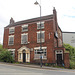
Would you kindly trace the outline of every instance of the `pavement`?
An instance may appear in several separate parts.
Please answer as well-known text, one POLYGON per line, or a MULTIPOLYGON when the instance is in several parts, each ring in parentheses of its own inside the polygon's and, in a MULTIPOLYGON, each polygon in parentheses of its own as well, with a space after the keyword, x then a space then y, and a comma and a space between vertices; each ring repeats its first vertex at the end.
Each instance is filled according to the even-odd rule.
POLYGON ((35 68, 42 69, 51 70, 62 71, 66 71, 64 72, 68 71, 71 72, 75 72, 75 69, 71 69, 59 68, 47 66, 44 66, 40 67, 40 65, 29 64, 25 64, 13 63, 15 64, 11 63, 0 62, 0 64, 4 64, 11 65, 24 67, 35 68))

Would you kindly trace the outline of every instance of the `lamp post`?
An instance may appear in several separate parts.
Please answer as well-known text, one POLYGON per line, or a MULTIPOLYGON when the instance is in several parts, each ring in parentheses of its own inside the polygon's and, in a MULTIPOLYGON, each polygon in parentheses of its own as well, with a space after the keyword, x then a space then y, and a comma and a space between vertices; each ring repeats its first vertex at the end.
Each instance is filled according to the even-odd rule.
MULTIPOLYGON (((40 55, 41 53, 40 58, 40 67, 42 67, 42 50, 41 39, 41 6, 37 1, 33 4, 38 5, 39 5, 40 9, 40 55)), ((41 0, 40 1, 41 3, 41 0)))

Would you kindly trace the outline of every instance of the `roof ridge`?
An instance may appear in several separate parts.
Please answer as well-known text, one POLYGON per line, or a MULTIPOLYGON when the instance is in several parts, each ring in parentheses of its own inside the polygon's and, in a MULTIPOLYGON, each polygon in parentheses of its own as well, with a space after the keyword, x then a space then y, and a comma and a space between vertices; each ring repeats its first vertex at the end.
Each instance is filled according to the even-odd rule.
MULTIPOLYGON (((22 24, 27 23, 33 22, 40 21, 40 17, 35 17, 37 18, 33 18, 29 19, 16 22, 12 24, 10 24, 4 28, 9 27, 10 27, 22 24)), ((42 16, 41 17, 41 21, 44 20, 48 19, 52 19, 53 17, 53 13, 52 15, 42 16)))

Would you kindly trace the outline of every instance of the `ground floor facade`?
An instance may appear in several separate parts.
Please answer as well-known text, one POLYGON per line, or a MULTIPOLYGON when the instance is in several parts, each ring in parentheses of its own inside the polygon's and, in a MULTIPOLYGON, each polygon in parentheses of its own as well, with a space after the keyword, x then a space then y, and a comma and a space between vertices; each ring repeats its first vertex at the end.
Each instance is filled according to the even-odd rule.
MULTIPOLYGON (((42 49, 42 54, 40 54, 40 47, 28 48, 29 47, 23 46, 17 49, 7 49, 12 52, 11 53, 15 60, 15 61, 18 61, 18 62, 23 62, 23 63, 40 63, 40 58, 42 58, 42 63, 56 64, 56 65, 59 65, 59 66, 65 64, 67 61, 69 61, 69 58, 64 57, 66 56, 65 52, 64 51, 65 51, 65 48, 59 47, 59 48, 53 48, 53 49, 50 49, 48 47, 44 46, 41 48, 42 49), (65 62, 66 61, 66 62, 65 62), (64 62, 65 62, 65 63, 64 62)), ((69 62, 68 65, 69 65, 69 62)), ((68 56, 68 54, 67 55, 68 56)))

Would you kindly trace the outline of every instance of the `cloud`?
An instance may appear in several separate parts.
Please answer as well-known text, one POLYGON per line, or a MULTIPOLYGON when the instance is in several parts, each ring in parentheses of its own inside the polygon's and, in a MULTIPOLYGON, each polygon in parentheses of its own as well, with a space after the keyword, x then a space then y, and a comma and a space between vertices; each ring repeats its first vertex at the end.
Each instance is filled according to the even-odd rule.
POLYGON ((71 18, 75 18, 75 16, 63 15, 66 17, 71 18))

